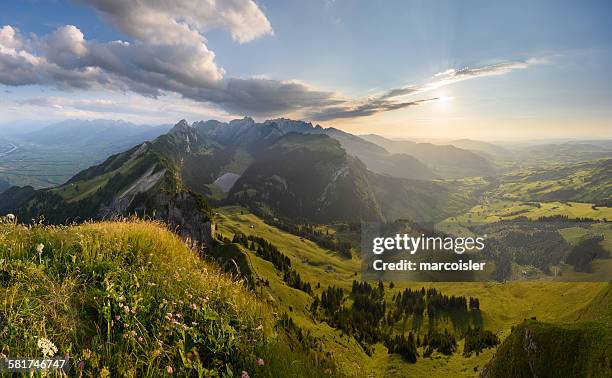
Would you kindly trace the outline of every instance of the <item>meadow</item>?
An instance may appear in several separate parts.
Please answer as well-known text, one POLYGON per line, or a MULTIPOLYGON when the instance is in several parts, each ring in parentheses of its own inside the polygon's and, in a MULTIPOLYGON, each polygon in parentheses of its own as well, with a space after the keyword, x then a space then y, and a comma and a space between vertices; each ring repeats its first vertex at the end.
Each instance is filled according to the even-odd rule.
MULTIPOLYGON (((221 272, 218 267, 202 258, 197 251, 191 250, 173 233, 160 223, 134 219, 69 226, 17 225, 13 217, 2 217, 0 223, 0 341, 4 355, 42 357, 45 353, 68 358, 73 376, 98 376, 155 377, 172 374, 179 376, 240 376, 243 371, 258 376, 273 376, 279 372, 292 376, 306 375, 302 366, 314 364, 299 348, 291 347, 285 336, 275 331, 276 321, 269 306, 258 299, 243 283, 221 272)), ((315 366, 307 375, 318 375, 315 366)))
MULTIPOLYGON (((308 310, 313 298, 303 291, 287 287, 270 262, 264 260, 248 249, 236 244, 236 246, 249 263, 256 279, 269 281, 269 285, 256 286, 256 291, 260 297, 265 299, 280 312, 286 312, 301 326, 323 341, 326 350, 331 352, 340 371, 352 371, 355 375, 390 376, 475 376, 494 353, 493 349, 484 350, 481 354, 465 357, 458 353, 448 356, 437 353, 428 358, 419 358, 415 364, 409 364, 402 360, 399 355, 389 354, 383 344, 376 344, 372 355, 366 354, 353 338, 314 319, 308 310)), ((394 294, 406 289, 435 288, 449 295, 478 297, 484 325, 503 339, 508 336, 512 327, 531 317, 550 322, 566 322, 575 319, 578 313, 606 287, 607 282, 552 282, 548 280, 499 283, 495 282, 438 283, 408 282, 394 282, 392 289, 385 283, 385 295, 389 301, 394 294)), ((216 220, 220 234, 230 239, 235 232, 262 237, 270 241, 291 259, 292 264, 303 278, 312 284, 315 294, 319 294, 326 288, 331 285, 349 290, 353 280, 360 280, 360 263, 355 252, 352 259, 347 259, 334 252, 320 248, 311 241, 289 234, 267 224, 243 208, 231 206, 217 209, 216 220)), ((464 340, 458 342, 458 350, 462 350, 464 340)), ((418 348, 421 356, 425 350, 418 348)))

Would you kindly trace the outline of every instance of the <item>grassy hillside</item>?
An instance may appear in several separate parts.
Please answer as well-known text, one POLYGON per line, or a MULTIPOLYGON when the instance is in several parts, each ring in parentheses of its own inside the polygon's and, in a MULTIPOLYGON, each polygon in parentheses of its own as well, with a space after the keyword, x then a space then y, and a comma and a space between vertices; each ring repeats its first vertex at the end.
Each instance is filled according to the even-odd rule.
MULTIPOLYGON (((386 347, 380 343, 375 344, 370 356, 355 339, 313 318, 309 310, 313 297, 302 291, 289 287, 270 262, 265 260, 252 251, 234 243, 230 252, 233 257, 237 249, 244 257, 239 260, 248 262, 255 281, 268 281, 268 285, 256 285, 256 292, 280 313, 288 313, 299 326, 321 339, 325 350, 329 350, 341 371, 360 376, 366 375, 381 376, 474 377, 494 354, 495 349, 487 349, 478 355, 473 354, 465 358, 461 353, 464 341, 460 340, 457 347, 458 352, 448 356, 438 353, 426 358, 420 356, 415 364, 406 363, 398 354, 389 354, 386 347)), ((532 316, 550 322, 557 322, 585 307, 605 287, 606 283, 531 281, 500 283, 491 282, 447 283, 395 282, 393 290, 385 283, 385 295, 389 304, 393 295, 405 289, 435 288, 449 295, 478 297, 479 301, 484 327, 494 332, 503 340, 510 334, 511 327, 532 316)), ((263 237, 276 245, 282 253, 290 258, 292 265, 304 280, 312 283, 314 295, 320 295, 330 284, 349 291, 353 280, 360 280, 360 262, 355 256, 350 260, 337 253, 321 248, 309 240, 289 234, 267 224, 243 208, 233 206, 218 209, 215 218, 220 234, 229 239, 236 233, 263 237)), ((420 355, 424 354, 424 348, 418 348, 420 355)))
POLYGON ((533 319, 524 322, 514 329, 485 369, 484 377, 518 376, 538 376, 597 377, 612 376, 612 332, 610 328, 612 321, 612 284, 608 284, 584 307, 562 318, 554 324, 540 322, 533 319))
POLYGON ((272 376, 279 372, 291 376, 318 375, 317 363, 308 359, 309 354, 289 345, 282 334, 274 333, 274 322, 269 309, 241 284, 222 273, 215 265, 204 261, 184 245, 180 239, 160 224, 136 220, 85 224, 71 227, 39 226, 28 227, 17 225, 11 220, 3 217, 0 223, 0 341, 4 353, 13 356, 40 356, 39 340, 47 339, 54 345, 56 356, 69 356, 72 372, 80 372, 79 361, 83 361, 83 376, 161 376, 170 371, 179 376, 239 375, 243 370, 258 376, 272 376), (305 364, 311 367, 307 373, 301 368, 305 364), (257 364, 257 358, 263 358, 264 365, 257 364))
POLYGON ((597 321, 602 322, 612 327, 612 284, 608 284, 586 307, 580 309, 570 316, 568 316, 568 321, 597 321))
POLYGON ((534 377, 553 377, 557 376, 570 377, 612 377, 612 333, 607 325, 593 322, 566 324, 552 324, 529 320, 515 327, 510 335, 499 348, 496 354, 483 371, 482 377, 534 377))

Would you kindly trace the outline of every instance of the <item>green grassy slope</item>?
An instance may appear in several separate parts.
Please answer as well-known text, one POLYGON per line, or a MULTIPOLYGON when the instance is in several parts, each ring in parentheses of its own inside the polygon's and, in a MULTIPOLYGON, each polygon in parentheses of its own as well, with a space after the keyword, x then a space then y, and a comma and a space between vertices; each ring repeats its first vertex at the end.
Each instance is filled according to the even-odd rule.
POLYGON ((562 163, 556 162, 544 163, 534 166, 516 169, 500 177, 500 186, 491 194, 495 198, 503 198, 512 200, 547 201, 563 201, 598 202, 612 197, 612 185, 609 178, 612 174, 612 158, 601 159, 577 163, 562 163))
POLYGON ((612 376, 612 306, 612 284, 607 284, 587 305, 561 318, 555 323, 544 323, 533 320, 526 321, 514 328, 511 334, 502 345, 485 370, 485 377, 522 376, 538 376, 597 377, 612 376))
POLYGON ((40 356, 42 352, 37 345, 42 338, 48 339, 57 349, 55 356, 69 355, 72 372, 79 375, 78 361, 85 361, 83 376, 163 376, 170 367, 177 376, 214 376, 218 373, 240 375, 242 369, 257 376, 273 376, 278 372, 290 376, 317 376, 319 371, 308 355, 284 342, 283 336, 274 332, 274 322, 268 307, 242 285, 224 274, 213 264, 203 261, 162 224, 134 220, 114 222, 91 223, 70 227, 45 226, 24 227, 2 217, 0 224, 0 343, 5 354, 12 356, 40 356), (265 366, 257 366, 256 359, 264 357, 265 366), (312 366, 308 372, 303 371, 303 365, 312 366))
POLYGON ((592 322, 556 325, 532 320, 528 320, 515 327, 511 334, 499 348, 496 354, 483 371, 482 377, 559 377, 612 377, 612 333, 608 326, 600 323, 592 322))
MULTIPOLYGON (((407 364, 398 355, 388 354, 383 344, 376 344, 372 356, 367 355, 353 338, 345 335, 323 323, 313 320, 308 310, 312 299, 308 294, 287 286, 270 262, 263 260, 251 251, 236 245, 247 256, 255 278, 269 281, 269 287, 257 287, 255 291, 280 313, 288 312, 299 325, 322 339, 326 349, 331 351, 341 371, 356 375, 433 377, 440 376, 475 376, 494 353, 493 349, 486 350, 478 356, 474 354, 466 359, 459 352, 447 357, 436 353, 430 358, 419 358, 416 364, 407 364)), ((406 288, 434 287, 449 295, 479 297, 484 326, 504 338, 510 333, 511 327, 532 316, 550 322, 559 322, 566 316, 583 308, 596 296, 606 284, 585 282, 573 283, 542 281, 510 282, 505 284, 491 282, 445 283, 397 282, 392 290, 386 285, 386 295, 390 301, 392 295, 406 288)), ((352 281, 360 279, 360 264, 356 257, 346 259, 335 253, 321 248, 308 240, 289 234, 269 225, 239 206, 219 208, 215 219, 220 233, 229 238, 236 232, 262 237, 270 241, 291 259, 292 265, 306 281, 311 283, 317 295, 330 284, 350 290, 352 281), (316 289, 317 282, 321 284, 321 289, 316 289)), ((460 340, 458 350, 462 350, 464 342, 460 340)))

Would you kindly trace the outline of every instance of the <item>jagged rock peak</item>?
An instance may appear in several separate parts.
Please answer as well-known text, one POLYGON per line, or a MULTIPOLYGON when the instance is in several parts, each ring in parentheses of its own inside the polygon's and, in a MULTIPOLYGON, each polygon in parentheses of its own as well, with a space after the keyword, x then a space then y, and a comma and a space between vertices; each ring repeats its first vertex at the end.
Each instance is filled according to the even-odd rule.
POLYGON ((253 118, 246 116, 244 118, 240 119, 236 119, 229 122, 230 125, 250 126, 255 125, 256 122, 255 121, 253 118))
POLYGON ((191 127, 185 119, 181 119, 172 129, 171 132, 184 131, 191 130, 191 127))

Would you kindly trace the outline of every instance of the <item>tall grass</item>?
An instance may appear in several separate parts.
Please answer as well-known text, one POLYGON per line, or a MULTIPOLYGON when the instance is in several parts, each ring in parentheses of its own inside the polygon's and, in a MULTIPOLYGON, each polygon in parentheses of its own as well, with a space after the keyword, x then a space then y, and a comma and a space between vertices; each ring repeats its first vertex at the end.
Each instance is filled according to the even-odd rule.
POLYGON ((50 340, 58 349, 56 356, 69 356, 73 376, 158 376, 171 374, 179 376, 240 376, 243 370, 252 375, 270 375, 269 368, 254 351, 267 349, 273 322, 269 309, 240 283, 221 273, 217 267, 203 260, 162 224, 134 219, 69 226, 22 226, 5 217, 0 219, 0 339, 3 355, 28 357, 43 356, 37 344, 41 338, 50 340))

